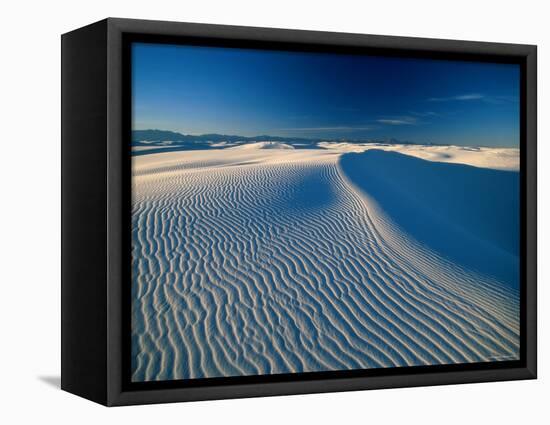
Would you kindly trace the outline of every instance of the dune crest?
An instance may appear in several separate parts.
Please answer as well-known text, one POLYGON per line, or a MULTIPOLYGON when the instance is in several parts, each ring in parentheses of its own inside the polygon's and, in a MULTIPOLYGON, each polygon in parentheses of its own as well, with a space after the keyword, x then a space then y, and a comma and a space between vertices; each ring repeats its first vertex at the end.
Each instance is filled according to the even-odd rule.
POLYGON ((449 164, 427 161, 399 153, 372 150, 362 153, 352 153, 341 156, 339 164, 343 172, 354 185, 379 204, 381 209, 406 233, 450 261, 485 274, 516 289, 519 281, 519 232, 513 229, 519 229, 519 173, 480 168, 459 164, 449 164))

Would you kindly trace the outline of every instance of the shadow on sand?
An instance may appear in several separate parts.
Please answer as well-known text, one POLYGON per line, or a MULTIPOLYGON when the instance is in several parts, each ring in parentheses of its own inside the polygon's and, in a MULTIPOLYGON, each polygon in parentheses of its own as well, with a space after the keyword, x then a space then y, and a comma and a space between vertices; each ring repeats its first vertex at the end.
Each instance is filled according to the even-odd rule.
POLYGON ((404 231, 415 239, 451 261, 495 278, 510 287, 517 287, 519 279, 519 173, 481 168, 466 165, 427 161, 403 154, 378 150, 371 150, 366 152, 344 154, 340 160, 340 166, 345 175, 361 190, 376 201, 388 216, 404 231))

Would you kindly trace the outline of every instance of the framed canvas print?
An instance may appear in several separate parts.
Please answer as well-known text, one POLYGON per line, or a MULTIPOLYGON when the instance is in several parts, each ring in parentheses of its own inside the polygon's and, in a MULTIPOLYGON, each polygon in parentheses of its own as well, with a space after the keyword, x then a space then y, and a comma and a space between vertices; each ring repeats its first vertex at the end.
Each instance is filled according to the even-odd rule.
POLYGON ((62 36, 62 389, 107 405, 116 405, 536 378, 536 46, 116 19, 107 19, 62 36))

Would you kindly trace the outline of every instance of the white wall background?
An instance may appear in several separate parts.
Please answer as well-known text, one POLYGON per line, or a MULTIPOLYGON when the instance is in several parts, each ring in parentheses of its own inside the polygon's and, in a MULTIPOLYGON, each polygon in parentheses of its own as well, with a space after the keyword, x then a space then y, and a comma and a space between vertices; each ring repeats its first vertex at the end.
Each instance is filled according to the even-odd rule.
POLYGON ((390 423, 449 424, 480 423, 549 423, 550 372, 546 360, 550 354, 550 334, 547 330, 550 308, 546 283, 549 278, 549 209, 550 157, 548 120, 550 109, 547 79, 550 74, 548 14, 544 1, 437 1, 309 1, 287 0, 267 1, 223 0, 170 1, 166 0, 138 1, 19 1, 1 2, 0 99, 1 119, 0 182, 0 260, 0 422, 7 424, 52 422, 92 424, 123 423, 136 424, 181 423, 298 424, 321 423, 390 423), (539 381, 530 381, 313 395, 107 409, 59 390, 60 326, 60 34, 108 16, 395 35, 537 44, 539 48, 539 362, 539 381))

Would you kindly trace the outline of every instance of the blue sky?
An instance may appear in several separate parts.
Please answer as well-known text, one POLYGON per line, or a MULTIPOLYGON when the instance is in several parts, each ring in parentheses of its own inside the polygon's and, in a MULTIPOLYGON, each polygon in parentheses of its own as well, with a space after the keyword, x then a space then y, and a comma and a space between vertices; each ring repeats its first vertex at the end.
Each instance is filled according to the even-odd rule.
POLYGON ((341 138, 362 140, 392 138, 420 143, 436 143, 484 146, 519 146, 519 69, 518 65, 331 54, 167 45, 136 43, 132 47, 133 97, 133 128, 170 130, 188 134, 220 133, 246 136, 263 135, 314 138, 341 138))

